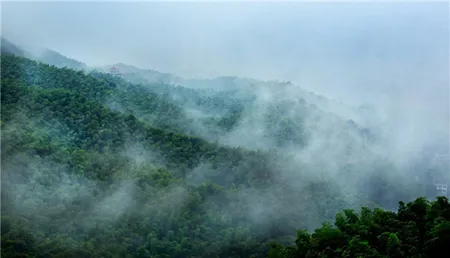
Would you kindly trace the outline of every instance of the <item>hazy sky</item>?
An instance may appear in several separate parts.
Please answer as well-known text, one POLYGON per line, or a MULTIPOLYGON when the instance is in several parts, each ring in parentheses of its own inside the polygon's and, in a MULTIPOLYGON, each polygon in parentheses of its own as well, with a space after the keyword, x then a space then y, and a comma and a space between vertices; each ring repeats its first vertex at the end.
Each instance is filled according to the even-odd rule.
POLYGON ((376 99, 389 102, 413 88, 418 93, 404 97, 411 101, 432 94, 434 99, 448 106, 449 14, 448 3, 369 3, 293 3, 188 3, 52 2, 2 3, 2 20, 3 34, 13 42, 38 44, 53 49, 91 65, 99 65, 120 62, 188 77, 208 77, 222 75, 233 75, 267 79, 290 80, 308 89, 347 101, 376 99))

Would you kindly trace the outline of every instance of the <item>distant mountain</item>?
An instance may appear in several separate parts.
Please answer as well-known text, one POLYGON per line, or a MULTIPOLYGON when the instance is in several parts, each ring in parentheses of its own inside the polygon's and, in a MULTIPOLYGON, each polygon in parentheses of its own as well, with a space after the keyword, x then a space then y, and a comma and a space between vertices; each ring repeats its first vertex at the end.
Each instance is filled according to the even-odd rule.
POLYGON ((124 79, 132 83, 161 83, 174 85, 178 85, 190 88, 199 89, 229 90, 244 89, 249 89, 250 86, 261 85, 262 81, 246 78, 241 78, 233 76, 223 76, 211 79, 189 79, 180 77, 170 73, 159 72, 155 70, 138 68, 134 66, 122 63, 114 64, 96 68, 98 71, 107 72, 112 68, 118 69, 124 79))
POLYGON ((30 59, 58 67, 59 69, 64 67, 76 70, 87 70, 88 68, 86 64, 77 60, 70 58, 59 53, 53 50, 46 48, 40 49, 36 48, 31 50, 20 46, 3 37, 1 39, 1 55, 12 55, 29 58, 30 59))
MULTIPOLYGON (((296 103, 312 106, 327 113, 331 113, 359 127, 370 127, 369 120, 373 119, 375 112, 371 110, 354 108, 308 91, 290 82, 270 81, 263 81, 250 78, 243 78, 232 76, 223 76, 211 79, 187 79, 168 73, 164 73, 149 69, 143 69, 122 63, 114 64, 96 68, 95 70, 106 73, 110 72, 111 68, 117 69, 125 81, 135 84, 151 85, 151 91, 159 95, 163 94, 176 103, 193 112, 208 114, 209 120, 220 114, 221 118, 214 118, 219 125, 227 127, 236 124, 238 116, 235 110, 241 110, 255 100, 256 96, 263 99, 258 101, 271 102, 275 106, 282 107, 287 110, 289 105, 296 103), (224 110, 230 110, 229 113, 224 114, 224 110), (176 89, 172 86, 183 86, 176 89)), ((46 48, 30 53, 2 37, 2 52, 25 57, 61 68, 65 67, 70 69, 87 71, 94 69, 79 61, 65 56, 53 50, 46 48)))
POLYGON ((179 77, 172 74, 166 73, 162 73, 154 70, 148 69, 142 69, 134 66, 121 63, 116 64, 103 66, 94 68, 99 71, 109 73, 111 69, 117 69, 122 75, 124 79, 132 83, 163 83, 177 85, 183 84, 183 79, 179 77))
MULTIPOLYGON (((303 129, 305 123, 329 130, 352 132, 363 137, 374 139, 374 135, 355 121, 346 119, 332 111, 330 107, 322 108, 318 105, 328 104, 326 98, 318 96, 288 82, 266 81, 260 81, 252 79, 226 76, 205 80, 196 79, 192 80, 184 79, 168 74, 160 80, 152 79, 146 80, 145 76, 163 74, 150 70, 146 70, 120 63, 114 65, 103 67, 104 72, 113 67, 120 70, 122 78, 116 77, 111 83, 118 85, 118 95, 113 97, 108 104, 111 108, 132 114, 139 119, 184 133, 198 136, 213 142, 217 142, 229 146, 245 146, 251 149, 284 148, 290 146, 304 146, 309 135, 303 129), (158 96, 166 102, 163 106, 174 105, 178 108, 160 109, 161 105, 155 106, 150 105, 151 98, 144 100, 145 96, 158 96), (161 120, 155 119, 155 113, 173 112, 170 120, 161 120), (176 86, 170 83, 170 78, 176 78, 181 86, 176 86), (255 130, 252 134, 243 137, 251 128, 255 130)), ((348 142, 355 141, 349 138, 348 142)), ((354 138, 349 135, 344 137, 354 138)))
POLYGON ((76 70, 83 70, 87 69, 87 65, 79 61, 65 56, 53 50, 49 49, 44 49, 41 53, 33 58, 37 61, 40 61, 48 64, 53 65, 59 68, 63 68, 64 67, 76 70))
POLYGON ((290 82, 270 81, 265 81, 249 78, 244 78, 233 76, 223 76, 211 79, 185 79, 169 73, 164 73, 149 69, 143 69, 133 66, 121 63, 98 68, 101 72, 107 72, 114 67, 120 71, 123 79, 136 84, 160 83, 181 86, 194 89, 210 89, 216 91, 234 92, 233 95, 239 92, 243 95, 254 95, 255 92, 260 93, 265 93, 267 97, 286 100, 294 97, 306 101, 309 105, 313 105, 326 112, 330 112, 335 114, 346 120, 352 121, 364 127, 368 127, 372 125, 374 120, 378 121, 376 117, 376 111, 372 108, 367 108, 353 107, 306 90, 290 82))
POLYGON ((14 55, 24 57, 28 55, 26 51, 23 49, 19 47, 3 37, 1 37, 1 55, 14 55))

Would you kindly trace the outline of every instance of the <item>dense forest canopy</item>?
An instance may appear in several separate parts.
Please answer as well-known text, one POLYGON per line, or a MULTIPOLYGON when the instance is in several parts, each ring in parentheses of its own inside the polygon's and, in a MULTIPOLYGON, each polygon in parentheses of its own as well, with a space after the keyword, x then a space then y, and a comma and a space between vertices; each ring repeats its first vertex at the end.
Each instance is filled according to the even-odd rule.
POLYGON ((148 77, 134 69, 120 77, 86 68, 84 64, 51 51, 33 60, 17 47, 11 44, 2 46, 1 67, 1 142, 2 180, 1 212, 2 256, 8 257, 444 257, 444 245, 450 241, 450 204, 444 196, 431 201, 418 196, 435 197, 434 189, 420 179, 427 176, 427 164, 412 164, 406 167, 399 166, 380 150, 381 135, 375 130, 344 119, 311 103, 312 95, 297 95, 287 83, 265 82, 227 77, 201 82, 211 87, 191 88, 148 77), (216 84, 230 84, 229 88, 214 88, 216 84), (408 173, 420 176, 419 180, 408 173))

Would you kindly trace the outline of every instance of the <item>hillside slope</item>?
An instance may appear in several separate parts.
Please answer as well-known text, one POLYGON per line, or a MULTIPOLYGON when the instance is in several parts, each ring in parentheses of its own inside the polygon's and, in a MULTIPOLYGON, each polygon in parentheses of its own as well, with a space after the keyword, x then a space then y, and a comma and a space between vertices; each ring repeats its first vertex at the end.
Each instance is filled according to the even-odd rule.
POLYGON ((11 55, 28 58, 33 60, 55 66, 61 68, 65 67, 70 69, 79 70, 88 70, 87 65, 79 61, 72 58, 67 57, 53 50, 46 48, 36 48, 36 47, 28 49, 27 47, 20 46, 14 43, 3 37, 1 37, 1 55, 11 55))
POLYGON ((1 54, 4 55, 8 55, 25 56, 26 54, 26 52, 22 49, 17 46, 8 40, 2 37, 1 38, 1 43, 0 41, 1 47, 1 54))
POLYGON ((72 58, 69 58, 53 50, 46 48, 45 47, 40 53, 35 56, 34 60, 46 63, 61 68, 65 67, 68 68, 76 70, 86 70, 88 69, 87 65, 79 61, 72 58))
POLYGON ((244 103, 241 93, 202 91, 211 97, 204 99, 199 91, 163 84, 133 84, 117 77, 96 72, 90 73, 52 66, 21 57, 1 55, 1 91, 2 227, 2 254, 12 256, 65 257, 264 257, 269 249, 269 240, 275 240, 289 244, 297 228, 313 229, 325 221, 332 220, 339 210, 349 207, 391 205, 399 199, 410 199, 420 193, 420 187, 400 178, 393 165, 367 150, 368 160, 360 159, 345 166, 328 162, 340 158, 346 163, 356 152, 340 153, 351 147, 362 147, 351 125, 332 115, 328 116, 298 100, 280 103, 277 98, 270 102, 262 101, 259 94, 249 98, 254 103, 244 103), (268 140, 262 145, 249 145, 233 142, 237 134, 252 125, 256 127, 267 122, 266 132, 268 140), (202 125, 197 128, 209 128, 207 123, 190 115, 185 105, 186 101, 209 116, 222 117, 215 128, 230 135, 219 133, 214 137, 194 129, 190 125, 202 125), (305 129, 304 116, 310 128, 292 145, 293 136, 284 130, 298 126, 305 129), (350 140, 345 144, 323 148, 337 138, 350 140), (307 159, 297 157, 300 150, 307 150, 310 155, 307 159), (294 106, 306 113, 289 114, 289 108, 294 106), (316 136, 330 136, 319 143, 316 136))

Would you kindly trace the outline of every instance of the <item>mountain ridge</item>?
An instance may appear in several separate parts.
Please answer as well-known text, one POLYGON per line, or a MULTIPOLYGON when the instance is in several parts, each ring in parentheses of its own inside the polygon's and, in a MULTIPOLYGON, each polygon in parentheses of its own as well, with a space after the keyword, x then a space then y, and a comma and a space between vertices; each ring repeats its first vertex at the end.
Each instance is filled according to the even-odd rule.
MULTIPOLYGON (((412 171, 399 169, 387 155, 374 149, 372 143, 358 127, 282 91, 247 91, 213 91, 193 89, 160 83, 133 83, 112 74, 63 68, 15 55, 1 55, 2 135, 2 253, 9 256, 116 257, 265 257, 269 251, 276 257, 288 257, 290 248, 270 244, 272 240, 288 245, 295 242, 295 230, 300 227, 312 231, 324 222, 332 221, 341 209, 351 218, 355 218, 348 209, 364 206, 361 217, 369 214, 374 222, 389 217, 383 227, 410 236, 417 232, 408 227, 391 228, 390 223, 410 214, 417 207, 430 207, 421 199, 410 204, 412 208, 399 207, 398 217, 389 211, 381 211, 378 207, 394 210, 398 200, 409 200, 427 192, 426 186, 403 173, 412 171)), ((326 226, 316 229, 313 238, 322 240, 320 232, 330 233, 326 240, 342 234, 356 222, 337 215, 336 220, 339 230, 326 226)), ((330 248, 309 246, 310 251, 325 254, 330 248)), ((339 240, 353 246, 353 235, 339 240)), ((399 234, 404 242, 416 244, 415 238, 404 238, 399 234)), ((440 198, 433 205, 446 205, 445 199, 440 198)), ((332 252, 342 253, 339 248, 332 252)))
POLYGON ((12 47, 20 49, 27 54, 22 56, 60 67, 65 67, 77 70, 82 70, 86 72, 96 70, 107 73, 113 67, 119 68, 123 78, 133 83, 161 83, 197 89, 210 89, 226 91, 234 91, 239 90, 243 91, 268 90, 275 94, 280 91, 289 93, 292 92, 297 96, 301 95, 306 101, 317 106, 327 112, 333 112, 345 119, 352 120, 363 126, 369 126, 374 123, 367 121, 366 117, 376 117, 376 112, 373 107, 366 109, 364 114, 360 114, 359 110, 368 105, 357 107, 352 107, 342 103, 303 89, 289 81, 285 82, 281 81, 264 81, 252 78, 231 76, 220 76, 215 78, 207 79, 183 78, 171 73, 160 72, 152 69, 144 69, 133 65, 129 65, 121 62, 109 65, 96 67, 90 67, 84 63, 75 59, 67 57, 53 50, 46 48, 33 55, 2 37, 12 47), (366 114, 369 109, 370 113, 366 114))

